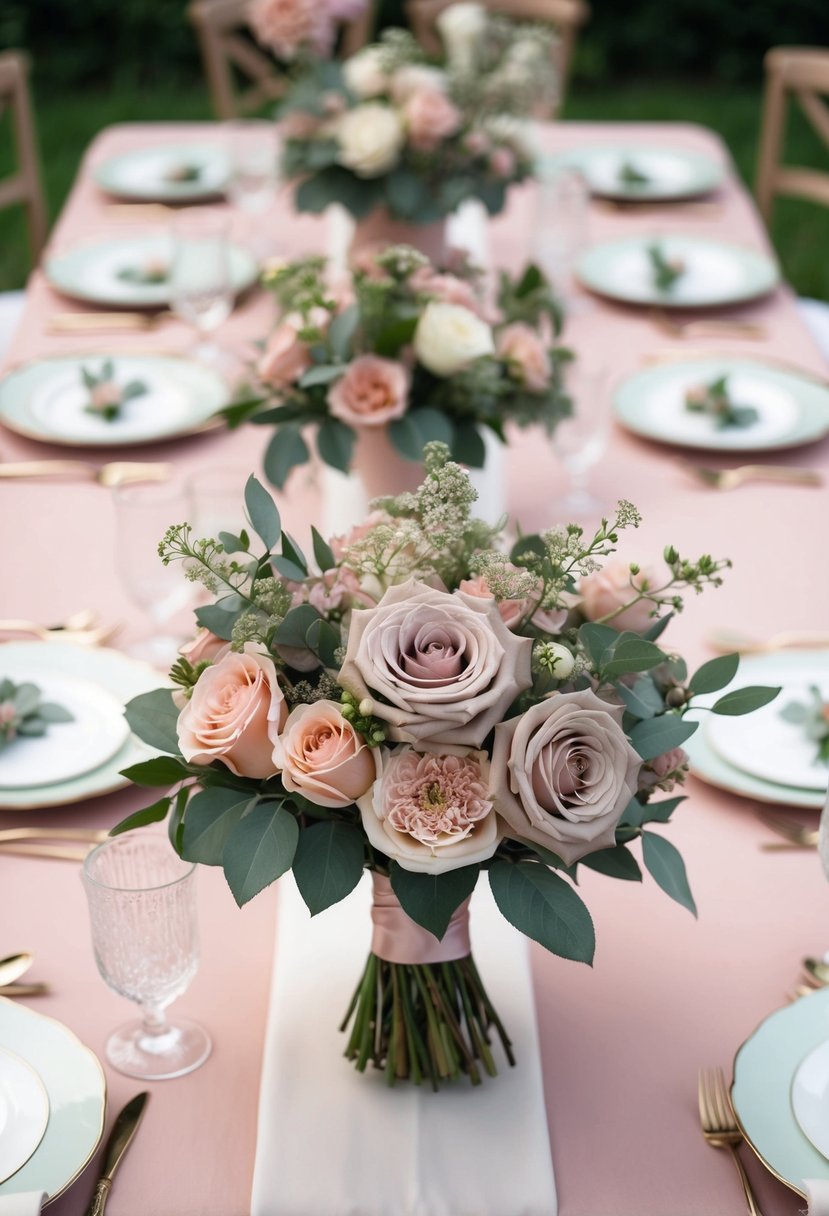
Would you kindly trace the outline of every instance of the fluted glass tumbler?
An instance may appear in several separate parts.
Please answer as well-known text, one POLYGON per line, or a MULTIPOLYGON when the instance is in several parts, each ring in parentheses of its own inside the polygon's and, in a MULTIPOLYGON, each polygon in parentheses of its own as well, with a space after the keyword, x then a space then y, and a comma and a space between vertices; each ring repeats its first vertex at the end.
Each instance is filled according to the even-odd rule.
POLYGON ((166 836, 152 832, 134 832, 110 839, 91 851, 83 865, 83 879, 88 901, 95 958, 101 976, 110 988, 139 1005, 143 1016, 116 1029, 106 1044, 106 1056, 114 1068, 125 1074, 149 1080, 162 1080, 184 1075, 201 1065, 210 1054, 212 1043, 204 1028, 183 1019, 168 1020, 164 1010, 187 989, 197 970, 199 957, 195 893, 195 866, 178 858, 166 836))

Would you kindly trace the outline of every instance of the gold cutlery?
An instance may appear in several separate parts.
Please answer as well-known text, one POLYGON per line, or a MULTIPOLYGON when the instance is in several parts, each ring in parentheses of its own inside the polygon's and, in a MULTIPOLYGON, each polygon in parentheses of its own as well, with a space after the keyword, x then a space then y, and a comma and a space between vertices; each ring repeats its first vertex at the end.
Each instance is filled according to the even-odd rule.
POLYGON ((823 484, 823 474, 817 470, 789 466, 767 465, 746 465, 731 469, 718 469, 705 466, 700 466, 688 461, 680 460, 679 465, 689 474, 706 485, 719 490, 730 490, 752 480, 777 483, 819 486, 823 484))
POLYGON ((681 322, 676 320, 661 309, 652 309, 649 314, 653 322, 664 332, 674 338, 701 339, 712 337, 728 337, 764 340, 769 336, 767 328, 763 325, 755 322, 717 318, 699 319, 681 322))
POLYGON ((762 1216, 750 1182, 737 1150, 744 1138, 738 1126, 722 1069, 700 1070, 698 1084, 698 1099, 700 1123, 706 1142, 716 1148, 727 1148, 731 1154, 740 1177, 747 1206, 750 1216, 762 1216))
POLYGON ((86 629, 63 629, 41 626, 34 622, 21 619, 0 620, 0 634, 18 633, 30 634, 44 641, 64 642, 68 641, 78 645, 97 646, 110 639, 119 629, 121 625, 103 626, 86 629))
POLYGON ((85 1216, 103 1216, 106 1204, 116 1172, 140 1124, 149 1096, 146 1091, 135 1096, 119 1113, 108 1138, 103 1158, 103 1169, 85 1216))
POLYGON ((795 363, 764 352, 751 352, 750 356, 746 356, 745 352, 730 352, 726 350, 708 347, 686 348, 679 350, 665 350, 647 353, 642 360, 646 365, 659 365, 675 363, 684 363, 690 360, 702 359, 726 362, 732 359, 750 358, 752 362, 757 362, 785 371, 823 387, 829 387, 829 378, 795 363))
POLYGON ((766 851, 774 851, 784 848, 794 848, 809 849, 816 848, 818 843, 818 829, 808 827, 796 820, 791 820, 763 810, 757 810, 756 814, 763 824, 783 839, 777 842, 763 842, 760 847, 766 851))
POLYGON ((656 214, 668 219, 675 215, 681 218, 693 217, 708 218, 718 218, 722 213, 723 208, 720 202, 712 200, 698 200, 682 202, 671 200, 662 201, 647 199, 616 199, 593 197, 592 202, 598 209, 611 213, 621 213, 651 217, 656 214))
POLYGON ((8 841, 10 842, 0 842, 0 854, 79 862, 85 859, 92 845, 85 848, 79 846, 73 847, 48 844, 35 841, 31 842, 8 841))
POLYGON ((736 652, 744 654, 763 653, 786 649, 817 649, 829 647, 829 632, 788 631, 776 633, 766 640, 751 637, 736 631, 720 629, 709 633, 706 639, 709 646, 722 653, 731 653, 736 652))
POLYGON ((160 321, 173 315, 168 309, 160 312, 133 312, 127 311, 95 312, 65 312, 52 314, 47 323, 46 333, 72 333, 107 330, 130 331, 151 331, 160 321))
POLYGON ((140 203, 111 203, 106 205, 106 213, 108 218, 130 221, 148 219, 169 220, 175 209, 166 204, 155 202, 142 202, 140 203))
POLYGON ((41 982, 32 982, 30 983, 15 983, 3 986, 0 986, 0 997, 14 998, 25 997, 32 997, 42 995, 48 995, 51 990, 48 984, 41 982))
MULTIPOLYGON (((23 827, 19 828, 0 829, 0 843, 34 841, 77 841, 93 844, 101 843, 109 838, 109 833, 105 830, 70 828, 58 828, 23 827)), ((2 983, 2 975, 0 971, 0 983, 2 983)))
POLYGON ((95 481, 107 488, 130 482, 153 481, 164 481, 170 476, 171 466, 165 463, 139 462, 112 462, 99 466, 85 461, 68 459, 62 460, 51 460, 29 461, 0 463, 0 479, 65 476, 76 476, 95 481))
POLYGON ((22 952, 0 960, 0 987, 4 987, 14 982, 30 968, 34 961, 34 956, 28 952, 22 952))
POLYGON ((803 968, 806 975, 807 981, 812 988, 817 988, 829 986, 829 966, 826 962, 809 957, 803 958, 803 968))

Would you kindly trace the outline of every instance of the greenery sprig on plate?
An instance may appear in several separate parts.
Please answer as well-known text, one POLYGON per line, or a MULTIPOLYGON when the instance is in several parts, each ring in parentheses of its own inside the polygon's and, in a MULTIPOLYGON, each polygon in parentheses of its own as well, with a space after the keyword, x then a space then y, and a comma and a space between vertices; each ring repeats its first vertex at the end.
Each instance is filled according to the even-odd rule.
POLYGON ((147 385, 141 380, 132 380, 123 385, 117 384, 115 366, 112 360, 106 359, 97 373, 87 366, 81 366, 81 376, 83 384, 89 396, 88 404, 84 407, 86 413, 109 422, 116 421, 121 415, 123 407, 128 401, 147 393, 147 385))
POLYGON ((652 271, 654 285, 659 292, 669 292, 686 271, 687 267, 683 259, 676 257, 667 257, 661 245, 655 243, 646 248, 652 271))
POLYGON ((712 421, 716 429, 741 428, 754 425, 759 417, 759 412, 755 407, 738 403, 733 400, 728 387, 728 374, 716 378, 708 384, 694 385, 685 392, 685 407, 688 412, 707 415, 712 421))
POLYGON ((809 689, 811 699, 807 702, 797 701, 788 702, 780 711, 780 717, 788 723, 801 727, 806 737, 816 744, 816 762, 829 765, 829 703, 825 699, 819 687, 811 685, 809 689))
POLYGON ((649 175, 640 169, 631 161, 624 161, 619 169, 617 177, 620 184, 628 186, 643 186, 649 183, 651 179, 649 175))
POLYGON ((41 700, 41 689, 36 684, 27 682, 18 684, 4 677, 0 682, 0 751, 17 738, 40 737, 45 735, 50 725, 74 721, 73 715, 64 707, 56 703, 41 700))

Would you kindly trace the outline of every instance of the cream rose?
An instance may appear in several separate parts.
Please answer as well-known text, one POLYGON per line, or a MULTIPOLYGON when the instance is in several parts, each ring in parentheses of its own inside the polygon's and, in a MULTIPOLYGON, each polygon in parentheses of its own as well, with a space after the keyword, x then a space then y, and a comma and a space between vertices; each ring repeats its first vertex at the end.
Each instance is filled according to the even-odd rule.
POLYGON ((307 346, 299 337, 299 333, 302 328, 302 318, 297 314, 289 314, 275 329, 268 342, 266 348, 257 365, 257 373, 261 381, 276 388, 286 388, 296 383, 312 364, 307 346))
POLYGON ((617 613, 618 609, 632 600, 644 586, 657 586, 657 580, 654 571, 643 567, 637 575, 632 575, 628 564, 620 560, 613 560, 601 569, 582 578, 579 587, 582 611, 587 620, 595 621, 615 613, 607 623, 619 631, 628 630, 641 633, 653 623, 653 606, 648 600, 641 600, 617 613))
POLYGON ((414 337, 414 348, 419 361, 437 376, 446 377, 455 375, 475 359, 495 353, 491 328, 469 309, 459 305, 430 300, 426 306, 418 322, 414 337))
POLYGON ((448 92, 448 80, 445 72, 439 68, 418 64, 412 64, 401 67, 394 75, 391 82, 391 91, 394 101, 398 104, 404 104, 412 94, 421 89, 427 89, 444 93, 448 92))
POLYGON ((489 790, 489 760, 483 751, 470 751, 463 754, 440 754, 440 749, 417 750, 405 747, 390 753, 383 748, 382 771, 371 790, 358 800, 364 828, 372 845, 407 870, 437 874, 486 860, 493 855, 501 838, 489 790))
POLYGON ((281 778, 286 790, 299 793, 315 804, 327 807, 344 807, 353 803, 371 787, 377 775, 376 750, 367 746, 351 725, 342 715, 340 706, 331 701, 323 700, 309 704, 300 704, 291 711, 273 749, 273 761, 281 771, 281 778))
POLYGON ((528 324, 517 322, 505 327, 498 335, 496 345, 497 354, 511 363, 516 379, 532 392, 540 393, 547 389, 550 383, 551 369, 550 359, 542 339, 528 324))
POLYGON ((403 116, 411 145, 421 151, 433 151, 444 140, 456 134, 462 123, 461 113, 452 101, 440 90, 424 87, 413 92, 404 105, 403 116))
POLYGON ((405 367, 398 362, 367 353, 354 359, 347 367, 344 373, 328 390, 327 401, 332 414, 348 425, 375 427, 382 426, 405 413, 408 403, 409 376, 405 367))
POLYGON ((405 131, 400 118, 394 109, 376 102, 367 102, 346 113, 339 121, 336 128, 336 136, 339 142, 339 162, 360 177, 371 178, 382 176, 396 165, 405 139, 405 131))
POLYGON ((616 824, 635 793, 642 763, 621 729, 622 708, 606 704, 590 690, 554 694, 519 717, 497 725, 492 760, 493 786, 496 808, 514 836, 546 847, 571 865, 590 852, 614 846, 616 824))
POLYGON ((388 723, 391 739, 415 743, 420 741, 478 747, 518 694, 531 685, 531 640, 510 633, 492 601, 431 588, 411 578, 404 583, 389 588, 376 608, 353 611, 340 683, 359 699, 374 699, 373 714, 388 723))
POLYGON ((177 730, 181 753, 188 762, 203 766, 219 760, 238 776, 261 779, 273 776, 277 769, 272 760, 273 747, 287 716, 287 708, 272 659, 258 651, 254 643, 247 643, 242 653, 228 652, 199 677, 190 700, 179 716, 177 730))
POLYGON ((375 46, 368 46, 347 60, 343 66, 343 76, 348 89, 359 98, 363 99, 377 96, 385 92, 389 84, 389 78, 384 68, 384 55, 380 48, 375 46))

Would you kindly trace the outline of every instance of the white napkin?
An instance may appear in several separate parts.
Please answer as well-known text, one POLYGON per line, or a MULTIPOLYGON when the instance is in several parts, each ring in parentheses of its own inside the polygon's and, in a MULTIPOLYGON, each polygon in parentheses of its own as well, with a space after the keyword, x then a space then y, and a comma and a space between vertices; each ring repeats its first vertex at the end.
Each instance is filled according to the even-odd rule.
POLYGON ((401 1082, 390 1090, 376 1069, 360 1074, 342 1057, 346 1037, 336 1029, 363 969, 370 941, 370 882, 367 876, 346 900, 311 921, 291 877, 281 878, 277 939, 261 1086, 251 1216, 482 1216, 556 1216, 557 1205, 542 1084, 534 1001, 526 940, 500 916, 484 878, 473 896, 471 914, 472 949, 481 974, 514 1044, 517 1065, 512 1069, 496 1046, 499 1074, 476 1087, 460 1081, 435 1092, 401 1082))
POLYGON ((48 1198, 45 1193, 34 1191, 0 1196, 0 1216, 40 1216, 43 1202, 48 1198))
POLYGON ((804 1180, 803 1186, 806 1192, 808 1203, 807 1216, 829 1216, 829 1180, 820 1179, 816 1180, 804 1180))

